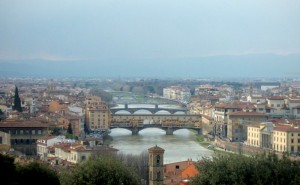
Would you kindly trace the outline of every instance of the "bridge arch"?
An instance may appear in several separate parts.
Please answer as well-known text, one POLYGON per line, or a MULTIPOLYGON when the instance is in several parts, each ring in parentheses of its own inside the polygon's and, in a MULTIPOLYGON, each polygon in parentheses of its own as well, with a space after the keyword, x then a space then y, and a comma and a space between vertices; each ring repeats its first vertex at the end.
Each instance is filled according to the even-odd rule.
POLYGON ((147 114, 151 115, 153 113, 151 111, 145 108, 140 108, 142 109, 139 109, 133 112, 133 114, 137 115, 140 114, 146 114, 149 115, 147 114))
POLYGON ((117 129, 127 130, 128 132, 128 134, 123 134, 126 135, 132 135, 132 129, 124 127, 113 127, 115 128, 110 128, 110 130, 119 130, 117 129))
POLYGON ((160 110, 158 111, 153 114, 160 115, 171 115, 171 113, 169 111, 165 110, 160 110))
POLYGON ((177 111, 172 114, 176 114, 179 115, 177 114, 183 115, 187 114, 183 111, 177 111))
POLYGON ((118 114, 122 115, 123 114, 130 114, 132 113, 126 110, 119 110, 114 113, 114 114, 118 115, 118 114))

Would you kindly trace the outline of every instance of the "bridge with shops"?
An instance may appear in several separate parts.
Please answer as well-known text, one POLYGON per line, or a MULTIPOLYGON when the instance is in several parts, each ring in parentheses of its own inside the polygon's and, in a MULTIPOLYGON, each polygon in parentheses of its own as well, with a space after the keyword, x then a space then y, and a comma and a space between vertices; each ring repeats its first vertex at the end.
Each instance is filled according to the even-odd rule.
POLYGON ((110 129, 119 128, 124 128, 129 130, 133 132, 131 133, 134 135, 138 134, 138 132, 146 128, 159 128, 165 130, 167 135, 172 135, 174 131, 181 129, 191 129, 195 130, 199 134, 203 133, 202 132, 202 128, 201 115, 184 115, 180 114, 166 115, 161 115, 151 114, 153 115, 145 114, 116 114, 111 116, 111 124, 110 129))
MULTIPOLYGON (((130 104, 125 104, 123 108, 110 108, 112 115, 115 115, 117 112, 122 111, 126 111, 130 113, 131 114, 133 114, 138 111, 142 110, 146 110, 152 113, 153 114, 155 114, 160 111, 166 111, 170 113, 170 114, 174 114, 179 112, 182 113, 186 114, 188 110, 186 109, 188 108, 171 108, 161 107, 157 104, 150 104, 154 106, 152 107, 130 107, 130 104)), ((147 105, 149 105, 148 103, 147 105)))

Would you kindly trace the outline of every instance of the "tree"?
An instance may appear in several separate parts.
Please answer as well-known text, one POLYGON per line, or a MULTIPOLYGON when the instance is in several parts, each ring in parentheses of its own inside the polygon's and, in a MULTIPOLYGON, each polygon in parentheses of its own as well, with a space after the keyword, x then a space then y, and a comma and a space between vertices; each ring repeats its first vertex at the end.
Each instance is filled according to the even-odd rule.
POLYGON ((19 98, 18 88, 16 85, 15 89, 14 102, 13 110, 17 110, 18 112, 22 112, 21 101, 20 96, 19 98))
POLYGON ((46 185, 60 185, 59 178, 56 172, 44 164, 43 164, 36 162, 32 162, 26 165, 21 165, 17 166, 17 177, 16 179, 17 183, 15 184, 26 184, 37 185, 41 184, 46 185))
POLYGON ((71 123, 69 123, 68 126, 67 130, 67 134, 73 134, 71 123))
POLYGON ((0 109, 0 121, 3 119, 5 119, 5 115, 3 111, 0 109))
POLYGON ((89 134, 90 132, 90 131, 86 123, 84 123, 84 130, 85 134, 89 134))
POLYGON ((16 171, 16 167, 14 163, 14 158, 12 157, 0 154, 0 177, 1 181, 6 182, 6 184, 13 184, 12 180, 15 179, 16 171))
POLYGON ((300 161, 292 161, 283 155, 283 159, 279 159, 276 154, 260 155, 249 157, 233 154, 235 155, 229 155, 217 156, 212 159, 205 159, 200 162, 197 166, 198 172, 199 170, 199 175, 192 178, 191 184, 194 185, 221 184, 238 184, 245 185, 278 184, 300 184, 300 161))
POLYGON ((90 93, 93 95, 101 97, 102 100, 106 102, 108 102, 112 101, 113 96, 112 95, 112 94, 101 89, 91 89, 90 93))
POLYGON ((102 156, 98 158, 81 163, 81 164, 71 171, 66 171, 62 173, 60 177, 60 181, 62 185, 79 185, 83 184, 90 185, 103 185, 101 184, 110 185, 115 185, 119 184, 128 185, 139 185, 139 179, 135 173, 124 165, 121 161, 111 157, 106 156, 102 156))
POLYGON ((51 128, 51 133, 52 135, 57 136, 61 134, 61 130, 63 130, 59 127, 53 127, 55 128, 51 128))

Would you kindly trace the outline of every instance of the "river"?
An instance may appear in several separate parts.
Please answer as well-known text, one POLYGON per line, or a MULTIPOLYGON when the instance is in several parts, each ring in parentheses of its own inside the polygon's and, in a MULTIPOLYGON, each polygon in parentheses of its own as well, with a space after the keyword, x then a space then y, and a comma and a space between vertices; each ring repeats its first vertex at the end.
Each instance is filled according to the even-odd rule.
POLYGON ((187 129, 183 129, 175 131, 173 135, 166 135, 165 131, 157 128, 148 128, 140 131, 138 135, 132 135, 130 130, 115 128, 117 129, 112 129, 110 135, 113 139, 111 145, 115 148, 119 149, 120 152, 127 154, 134 154, 138 155, 145 151, 149 148, 157 145, 165 150, 164 159, 164 164, 175 162, 182 161, 186 160, 190 158, 194 161, 201 159, 204 157, 211 157, 213 153, 212 151, 205 148, 198 143, 197 144, 196 137, 197 137, 195 133, 187 129))

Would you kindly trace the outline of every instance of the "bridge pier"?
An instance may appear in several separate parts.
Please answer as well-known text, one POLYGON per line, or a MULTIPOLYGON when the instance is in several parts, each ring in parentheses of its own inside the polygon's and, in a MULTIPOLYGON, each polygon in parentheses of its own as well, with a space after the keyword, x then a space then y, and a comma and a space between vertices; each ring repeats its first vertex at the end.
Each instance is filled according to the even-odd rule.
POLYGON ((136 127, 135 126, 132 130, 132 135, 138 135, 139 129, 136 127))
POLYGON ((197 130, 197 135, 202 135, 202 129, 200 128, 198 129, 197 130))
POLYGON ((174 130, 173 129, 172 127, 168 127, 166 130, 166 135, 173 135, 174 130))

